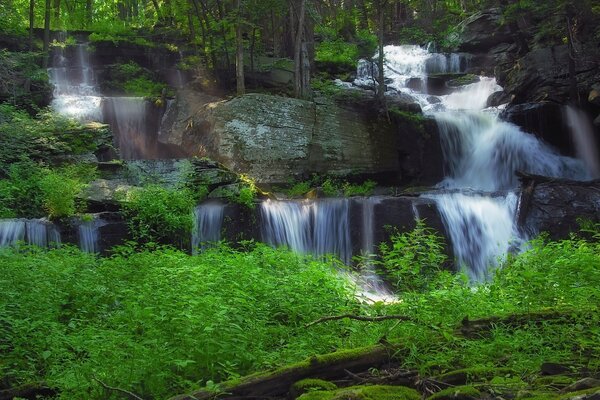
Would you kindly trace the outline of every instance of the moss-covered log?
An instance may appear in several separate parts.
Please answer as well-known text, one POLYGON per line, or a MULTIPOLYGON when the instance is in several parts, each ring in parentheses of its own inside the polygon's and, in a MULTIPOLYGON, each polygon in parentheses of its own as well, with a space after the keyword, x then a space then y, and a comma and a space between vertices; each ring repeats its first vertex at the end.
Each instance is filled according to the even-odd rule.
POLYGON ((302 362, 288 366, 269 372, 256 374, 223 383, 214 391, 210 392, 201 390, 193 393, 175 397, 170 400, 197 400, 217 398, 223 399, 244 397, 251 398, 259 398, 281 396, 285 396, 295 382, 308 378, 334 379, 346 376, 349 372, 360 372, 370 368, 375 368, 383 366, 389 363, 398 349, 397 347, 388 345, 376 345, 358 349, 341 351, 312 357, 302 362))

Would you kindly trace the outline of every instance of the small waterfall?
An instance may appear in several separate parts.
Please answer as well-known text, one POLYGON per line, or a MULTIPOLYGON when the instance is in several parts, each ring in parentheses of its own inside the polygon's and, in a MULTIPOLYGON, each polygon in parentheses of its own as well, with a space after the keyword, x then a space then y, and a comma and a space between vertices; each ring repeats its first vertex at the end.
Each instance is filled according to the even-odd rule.
POLYGON ((100 233, 99 228, 107 224, 105 221, 99 218, 95 218, 88 221, 80 221, 78 227, 79 245, 81 250, 88 253, 98 253, 101 251, 100 240, 100 233))
POLYGON ((26 225, 24 220, 14 219, 9 219, 7 220, 0 220, 0 247, 5 247, 13 245, 19 241, 24 241, 25 237, 26 225))
POLYGON ((437 202, 445 225, 448 229, 454 252, 459 267, 466 268, 467 272, 472 280, 482 280, 488 277, 488 268, 498 265, 498 261, 508 252, 512 242, 520 243, 519 234, 516 229, 514 218, 516 211, 518 197, 514 192, 510 192, 506 195, 493 197, 460 193, 433 195, 426 195, 437 202))
POLYGON ((377 197, 366 197, 360 199, 362 216, 361 225, 361 236, 362 240, 361 247, 361 252, 364 262, 363 269, 359 278, 357 284, 362 290, 359 296, 372 301, 378 301, 391 302, 397 300, 391 292, 385 285, 380 277, 376 272, 372 261, 377 250, 374 236, 375 234, 375 207, 382 201, 377 197))
POLYGON ((600 158, 598 154, 598 146, 594 134, 594 129, 590 120, 584 112, 572 106, 566 106, 566 112, 567 120, 576 150, 577 156, 583 160, 590 175, 594 179, 600 178, 600 158))
POLYGON ((95 80, 89 57, 88 44, 77 44, 75 50, 74 60, 70 60, 66 53, 65 49, 59 48, 54 55, 52 67, 48 69, 50 80, 54 87, 54 98, 51 105, 58 113, 85 122, 102 120, 102 111, 101 107, 102 99, 97 93, 95 80))
POLYGON ((61 245, 61 238, 60 233, 54 224, 42 219, 37 220, 26 220, 26 235, 28 244, 46 248, 46 247, 57 246, 61 245))
POLYGON ((29 244, 45 248, 52 246, 60 245, 61 241, 60 233, 56 227, 51 223, 42 219, 34 219, 30 220, 20 219, 9 219, 5 220, 0 220, 0 247, 12 246, 18 242, 23 241, 29 244))
POLYGON ((349 199, 320 199, 309 201, 279 201, 267 200, 261 204, 262 230, 263 241, 273 246, 286 246, 295 251, 304 254, 312 254, 318 257, 328 254, 332 254, 340 258, 344 263, 349 264, 352 256, 352 250, 349 227, 349 199))
POLYGON ((224 205, 216 202, 211 202, 199 205, 194 210, 194 224, 192 236, 192 251, 194 255, 200 250, 204 250, 213 243, 218 242, 221 238, 221 231, 224 213, 224 205))
POLYGON ((148 136, 148 128, 146 119, 147 113, 147 103, 144 98, 130 97, 112 97, 106 99, 107 104, 105 109, 110 116, 109 121, 111 125, 119 147, 121 158, 126 160, 137 159, 151 158, 154 153, 154 143, 155 139, 148 136))

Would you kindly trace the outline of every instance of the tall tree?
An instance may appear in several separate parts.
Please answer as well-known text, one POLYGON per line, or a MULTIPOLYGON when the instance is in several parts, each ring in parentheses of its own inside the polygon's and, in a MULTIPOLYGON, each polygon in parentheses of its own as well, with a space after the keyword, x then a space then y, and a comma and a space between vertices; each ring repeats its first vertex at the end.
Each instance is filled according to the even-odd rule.
POLYGON ((43 53, 43 67, 47 69, 49 62, 49 53, 50 33, 51 11, 51 0, 46 0, 45 5, 44 29, 43 53))
POLYGON ((34 34, 35 12, 35 0, 30 0, 29 3, 29 50, 32 51, 33 49, 34 34))
POLYGON ((244 49, 242 31, 242 0, 236 0, 236 69, 236 84, 237 94, 241 95, 245 94, 245 86, 244 63, 244 49))

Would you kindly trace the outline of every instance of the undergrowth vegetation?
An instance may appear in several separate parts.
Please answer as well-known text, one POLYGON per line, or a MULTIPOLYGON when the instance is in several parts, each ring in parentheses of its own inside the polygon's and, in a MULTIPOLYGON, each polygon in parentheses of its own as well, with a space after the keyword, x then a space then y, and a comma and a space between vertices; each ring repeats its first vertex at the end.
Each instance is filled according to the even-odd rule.
POLYGON ((238 251, 224 245, 193 256, 168 248, 137 251, 132 247, 123 247, 110 258, 99 258, 68 248, 47 251, 20 248, 0 250, 0 264, 4 267, 0 283, 0 374, 3 386, 44 380, 58 389, 59 398, 105 399, 110 396, 94 379, 134 392, 145 398, 163 398, 199 386, 296 361, 315 354, 373 344, 383 340, 399 344, 396 356, 402 367, 413 369, 428 377, 463 368, 488 371, 506 385, 506 369, 521 383, 533 380, 543 362, 565 363, 593 372, 600 372, 600 314, 597 307, 600 299, 600 236, 596 227, 585 239, 577 236, 555 243, 542 237, 532 241, 525 252, 510 257, 490 282, 473 284, 460 275, 451 275, 439 266, 443 260, 438 243, 421 224, 411 235, 392 235, 392 244, 383 258, 390 274, 399 274, 398 301, 390 304, 364 304, 354 296, 352 283, 339 277, 332 264, 303 258, 289 252, 247 242, 238 251), (371 323, 342 319, 305 327, 319 317, 348 313, 365 316, 402 315, 409 320, 371 323), (457 330, 466 319, 497 318, 486 330, 470 338, 457 330), (426 279, 412 269, 411 262, 430 267, 426 279))

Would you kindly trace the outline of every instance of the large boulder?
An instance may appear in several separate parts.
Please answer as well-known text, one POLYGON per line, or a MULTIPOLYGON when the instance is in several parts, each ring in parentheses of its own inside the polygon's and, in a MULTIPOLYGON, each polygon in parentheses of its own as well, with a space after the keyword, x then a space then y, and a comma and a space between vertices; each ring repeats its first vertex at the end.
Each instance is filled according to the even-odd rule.
POLYGON ((493 47, 503 43, 508 43, 512 41, 512 36, 509 27, 501 22, 502 15, 500 10, 495 8, 484 11, 475 14, 461 23, 459 27, 459 42, 460 40, 459 50, 462 51, 476 53, 484 53, 493 47))
POLYGON ((336 174, 363 173, 374 174, 396 171, 398 162, 395 147, 395 138, 391 127, 379 119, 377 114, 367 108, 349 103, 340 104, 332 100, 309 101, 262 94, 249 94, 226 101, 209 102, 199 94, 188 93, 177 100, 200 106, 181 105, 176 108, 172 117, 167 118, 161 129, 160 141, 176 145, 183 149, 191 156, 205 156, 217 160, 235 171, 243 172, 263 183, 281 183, 313 173, 332 173, 336 174))

